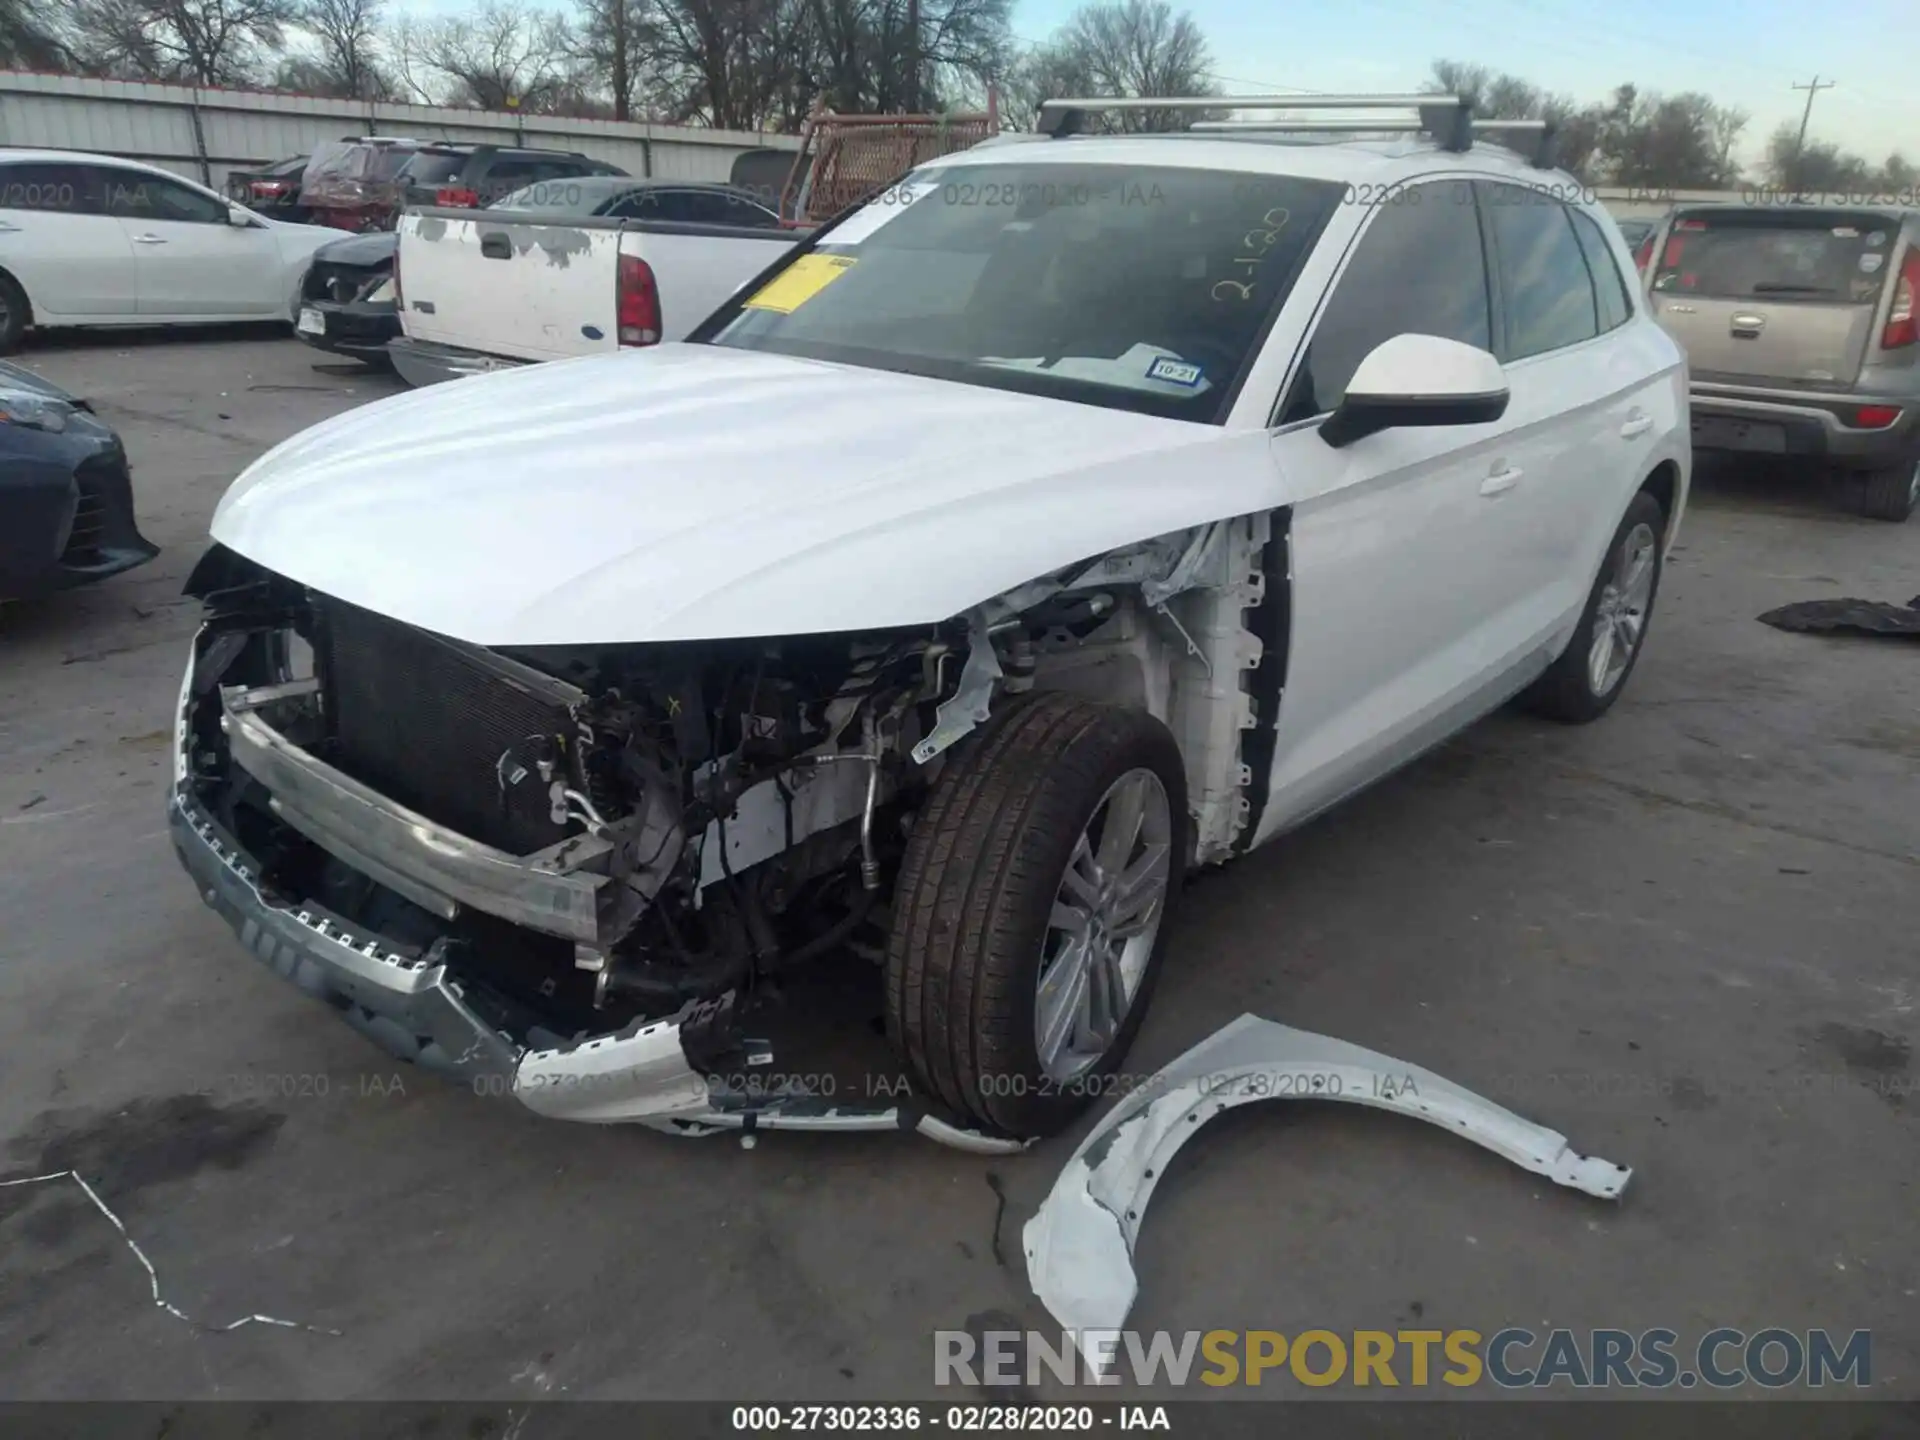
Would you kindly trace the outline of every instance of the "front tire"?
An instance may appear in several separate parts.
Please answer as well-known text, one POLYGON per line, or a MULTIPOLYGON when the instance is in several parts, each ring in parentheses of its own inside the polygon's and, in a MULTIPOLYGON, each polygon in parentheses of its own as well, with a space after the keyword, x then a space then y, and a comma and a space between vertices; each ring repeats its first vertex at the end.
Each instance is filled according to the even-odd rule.
POLYGON ((19 284, 10 276, 0 273, 0 354, 12 354, 18 349, 31 320, 30 302, 19 284))
POLYGON ((1522 696, 1523 705, 1538 715, 1564 723, 1586 723, 1601 717, 1616 702, 1639 658, 1656 601, 1662 571, 1666 515, 1654 496, 1643 490, 1635 496, 1614 535, 1571 641, 1560 657, 1522 696))
POLYGON ((888 1037, 922 1088, 957 1114, 992 1131, 1021 1136, 1054 1134, 1105 1091, 1140 1025, 1162 957, 1166 915, 1182 881, 1188 838, 1184 767, 1171 732, 1145 712, 1045 692, 1022 702, 990 729, 955 748, 914 827, 899 875, 887 960, 888 1037))
POLYGON ((1920 501, 1920 456, 1913 460, 1892 466, 1844 475, 1842 481, 1842 492, 1848 507, 1864 517, 1897 523, 1907 521, 1920 501))

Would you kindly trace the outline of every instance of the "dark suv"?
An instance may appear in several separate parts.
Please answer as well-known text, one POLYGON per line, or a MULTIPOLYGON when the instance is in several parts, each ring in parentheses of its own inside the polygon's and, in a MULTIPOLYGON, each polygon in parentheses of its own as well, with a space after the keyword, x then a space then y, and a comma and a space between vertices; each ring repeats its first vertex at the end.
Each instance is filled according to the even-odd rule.
POLYGON ((401 202, 408 206, 485 207, 509 194, 542 182, 586 176, 623 176, 628 173, 618 167, 577 153, 480 145, 433 144, 416 152, 400 172, 401 202))

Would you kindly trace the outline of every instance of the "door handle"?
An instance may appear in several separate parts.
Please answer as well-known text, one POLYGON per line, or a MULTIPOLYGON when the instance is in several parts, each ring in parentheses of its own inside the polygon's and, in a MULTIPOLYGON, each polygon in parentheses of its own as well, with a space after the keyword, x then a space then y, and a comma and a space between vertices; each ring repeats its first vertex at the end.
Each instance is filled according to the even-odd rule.
POLYGON ((1642 414, 1631 417, 1621 426, 1620 433, 1622 438, 1629 439, 1637 438, 1652 428, 1653 422, 1651 417, 1642 414))
POLYGON ((509 239, 505 233, 497 232, 482 236, 481 251, 484 258, 506 260, 511 259, 511 249, 509 239))
POLYGON ((144 234, 133 237, 135 243, 154 245, 168 243, 161 237, 150 234, 144 234))
POLYGON ((1480 484, 1478 493, 1482 496, 1495 496, 1513 488, 1523 474, 1522 469, 1507 467, 1491 472, 1480 484))

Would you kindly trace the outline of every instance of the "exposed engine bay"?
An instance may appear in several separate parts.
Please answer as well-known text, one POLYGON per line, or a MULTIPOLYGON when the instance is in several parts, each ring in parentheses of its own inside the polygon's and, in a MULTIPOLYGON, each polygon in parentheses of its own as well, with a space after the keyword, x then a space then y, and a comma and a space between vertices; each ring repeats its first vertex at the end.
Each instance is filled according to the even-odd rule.
POLYGON ((323 933, 378 936, 403 965, 443 967, 483 1025, 531 1055, 723 1005, 713 1053, 740 1059, 738 1026, 764 988, 813 960, 883 963, 892 888, 916 813, 952 747, 1026 691, 1061 690, 1149 710, 1178 736, 1188 772, 1194 862, 1226 859, 1248 824, 1242 735, 1257 723, 1249 676, 1264 648, 1248 619, 1265 601, 1270 517, 1259 515, 1164 537, 1046 576, 937 627, 688 643, 489 650, 426 633, 320 595, 215 545, 187 586, 208 608, 183 691, 178 792, 259 866, 254 882, 323 933))

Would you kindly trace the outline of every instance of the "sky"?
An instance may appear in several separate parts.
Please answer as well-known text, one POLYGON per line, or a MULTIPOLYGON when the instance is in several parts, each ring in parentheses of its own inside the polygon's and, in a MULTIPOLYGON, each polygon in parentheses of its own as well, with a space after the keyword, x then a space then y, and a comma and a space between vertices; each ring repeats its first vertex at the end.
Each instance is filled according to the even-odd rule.
MULTIPOLYGON (((1815 96, 1809 135, 1880 161, 1893 149, 1920 163, 1920 0, 1831 0, 1823 5, 1776 0, 1332 0, 1310 5, 1294 0, 1172 0, 1194 16, 1210 43, 1223 91, 1243 94, 1278 91, 1399 92, 1421 88, 1436 58, 1484 64, 1583 101, 1602 99, 1621 82, 1669 93, 1695 89, 1750 113, 1739 156, 1756 167, 1768 137, 1783 120, 1798 123, 1808 95, 1791 87, 1816 78, 1838 82, 1815 96)), ((1014 0, 1013 29, 1023 41, 1044 40, 1077 8, 1078 0, 1014 0)), ((390 0, 394 12, 445 14, 470 8, 477 0, 390 0)))
MULTIPOLYGON (((1879 160, 1895 149, 1920 162, 1920 71, 1914 46, 1920 41, 1920 0, 1832 0, 1823 6, 1774 0, 1381 0, 1332 0, 1316 5, 1256 0, 1174 0, 1192 13, 1209 40, 1224 91, 1242 93, 1284 88, 1330 92, 1395 92, 1421 88, 1439 57, 1487 65, 1583 101, 1601 99, 1621 82, 1670 93, 1696 89, 1750 113, 1740 152, 1750 165, 1759 160, 1769 133, 1785 119, 1798 123, 1808 94, 1790 88, 1816 77, 1839 82, 1814 99, 1809 136, 1879 160)), ((1023 39, 1043 39, 1072 12, 1075 0, 1015 0, 1014 29, 1023 39)))

